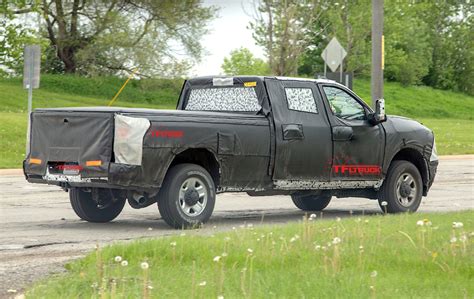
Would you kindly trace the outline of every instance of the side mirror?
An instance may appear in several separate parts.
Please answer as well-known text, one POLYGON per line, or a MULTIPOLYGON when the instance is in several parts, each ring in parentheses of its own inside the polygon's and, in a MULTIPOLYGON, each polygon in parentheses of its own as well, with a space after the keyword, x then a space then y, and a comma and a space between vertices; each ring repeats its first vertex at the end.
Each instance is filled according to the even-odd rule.
POLYGON ((378 99, 377 101, 376 99, 375 111, 374 113, 370 115, 370 120, 374 125, 386 121, 387 119, 385 112, 385 106, 384 99, 378 99))

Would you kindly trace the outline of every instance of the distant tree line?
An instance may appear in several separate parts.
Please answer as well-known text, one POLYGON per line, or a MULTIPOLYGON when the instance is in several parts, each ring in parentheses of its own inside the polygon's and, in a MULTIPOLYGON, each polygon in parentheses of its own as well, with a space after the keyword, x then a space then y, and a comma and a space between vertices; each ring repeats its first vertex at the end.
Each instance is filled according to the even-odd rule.
MULTIPOLYGON (((400 82, 406 85, 423 84, 442 89, 451 89, 474 94, 474 21, 473 17, 474 7, 473 1, 449 0, 426 1, 406 0, 384 0, 385 74, 386 79, 400 82)), ((371 0, 260 0, 255 3, 256 10, 253 14, 254 21, 250 23, 256 43, 264 48, 270 74, 290 76, 303 75, 312 77, 317 72, 322 72, 325 66, 321 56, 322 51, 332 37, 336 36, 348 53, 345 62, 345 70, 352 71, 358 76, 369 76, 371 59, 371 0)))
POLYGON ((45 0, 21 0, 11 1, 0 1, 0 61, 3 66, 0 71, 17 73, 22 67, 22 54, 24 43, 40 43, 43 47, 43 70, 50 73, 70 73, 88 75, 102 75, 132 72, 134 67, 139 65, 140 75, 145 76, 181 75, 186 73, 194 63, 202 57, 203 49, 199 39, 207 33, 206 25, 214 16, 215 11, 214 7, 203 7, 200 0, 45 0))

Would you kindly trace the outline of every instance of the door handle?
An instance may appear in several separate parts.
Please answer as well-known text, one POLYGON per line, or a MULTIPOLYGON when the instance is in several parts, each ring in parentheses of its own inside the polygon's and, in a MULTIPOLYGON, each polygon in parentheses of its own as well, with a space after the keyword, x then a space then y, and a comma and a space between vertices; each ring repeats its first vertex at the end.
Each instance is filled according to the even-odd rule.
POLYGON ((303 126, 300 124, 284 124, 283 126, 282 124, 283 138, 285 140, 300 140, 304 139, 303 126))
POLYGON ((353 135, 353 131, 352 127, 344 126, 336 126, 332 128, 333 136, 333 141, 348 141, 352 139, 353 135))

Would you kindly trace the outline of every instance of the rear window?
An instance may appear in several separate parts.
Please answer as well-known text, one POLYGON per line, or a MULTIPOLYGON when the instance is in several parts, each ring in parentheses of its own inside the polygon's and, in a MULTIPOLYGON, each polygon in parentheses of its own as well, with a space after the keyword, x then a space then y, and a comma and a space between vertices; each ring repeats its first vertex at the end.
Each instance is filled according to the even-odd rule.
POLYGON ((255 89, 250 87, 220 87, 214 88, 191 89, 188 101, 185 110, 200 111, 227 111, 250 112, 256 112, 260 111, 261 107, 258 102, 258 98, 255 89))

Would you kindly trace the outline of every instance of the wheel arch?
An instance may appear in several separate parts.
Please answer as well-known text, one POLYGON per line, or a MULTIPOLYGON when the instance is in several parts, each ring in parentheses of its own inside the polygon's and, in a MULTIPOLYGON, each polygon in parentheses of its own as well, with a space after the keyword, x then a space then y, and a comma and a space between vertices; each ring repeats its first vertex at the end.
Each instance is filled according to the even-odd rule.
POLYGON ((400 160, 404 160, 410 162, 415 165, 419 172, 422 178, 423 188, 423 196, 426 196, 429 188, 428 184, 429 178, 428 166, 421 152, 413 148, 408 147, 402 149, 397 152, 391 160, 390 163, 391 164, 395 161, 400 160))
POLYGON ((168 168, 167 172, 174 166, 179 164, 188 163, 199 165, 208 171, 212 178, 216 187, 218 187, 220 183, 220 165, 216 156, 212 151, 206 148, 189 148, 175 155, 168 168))

